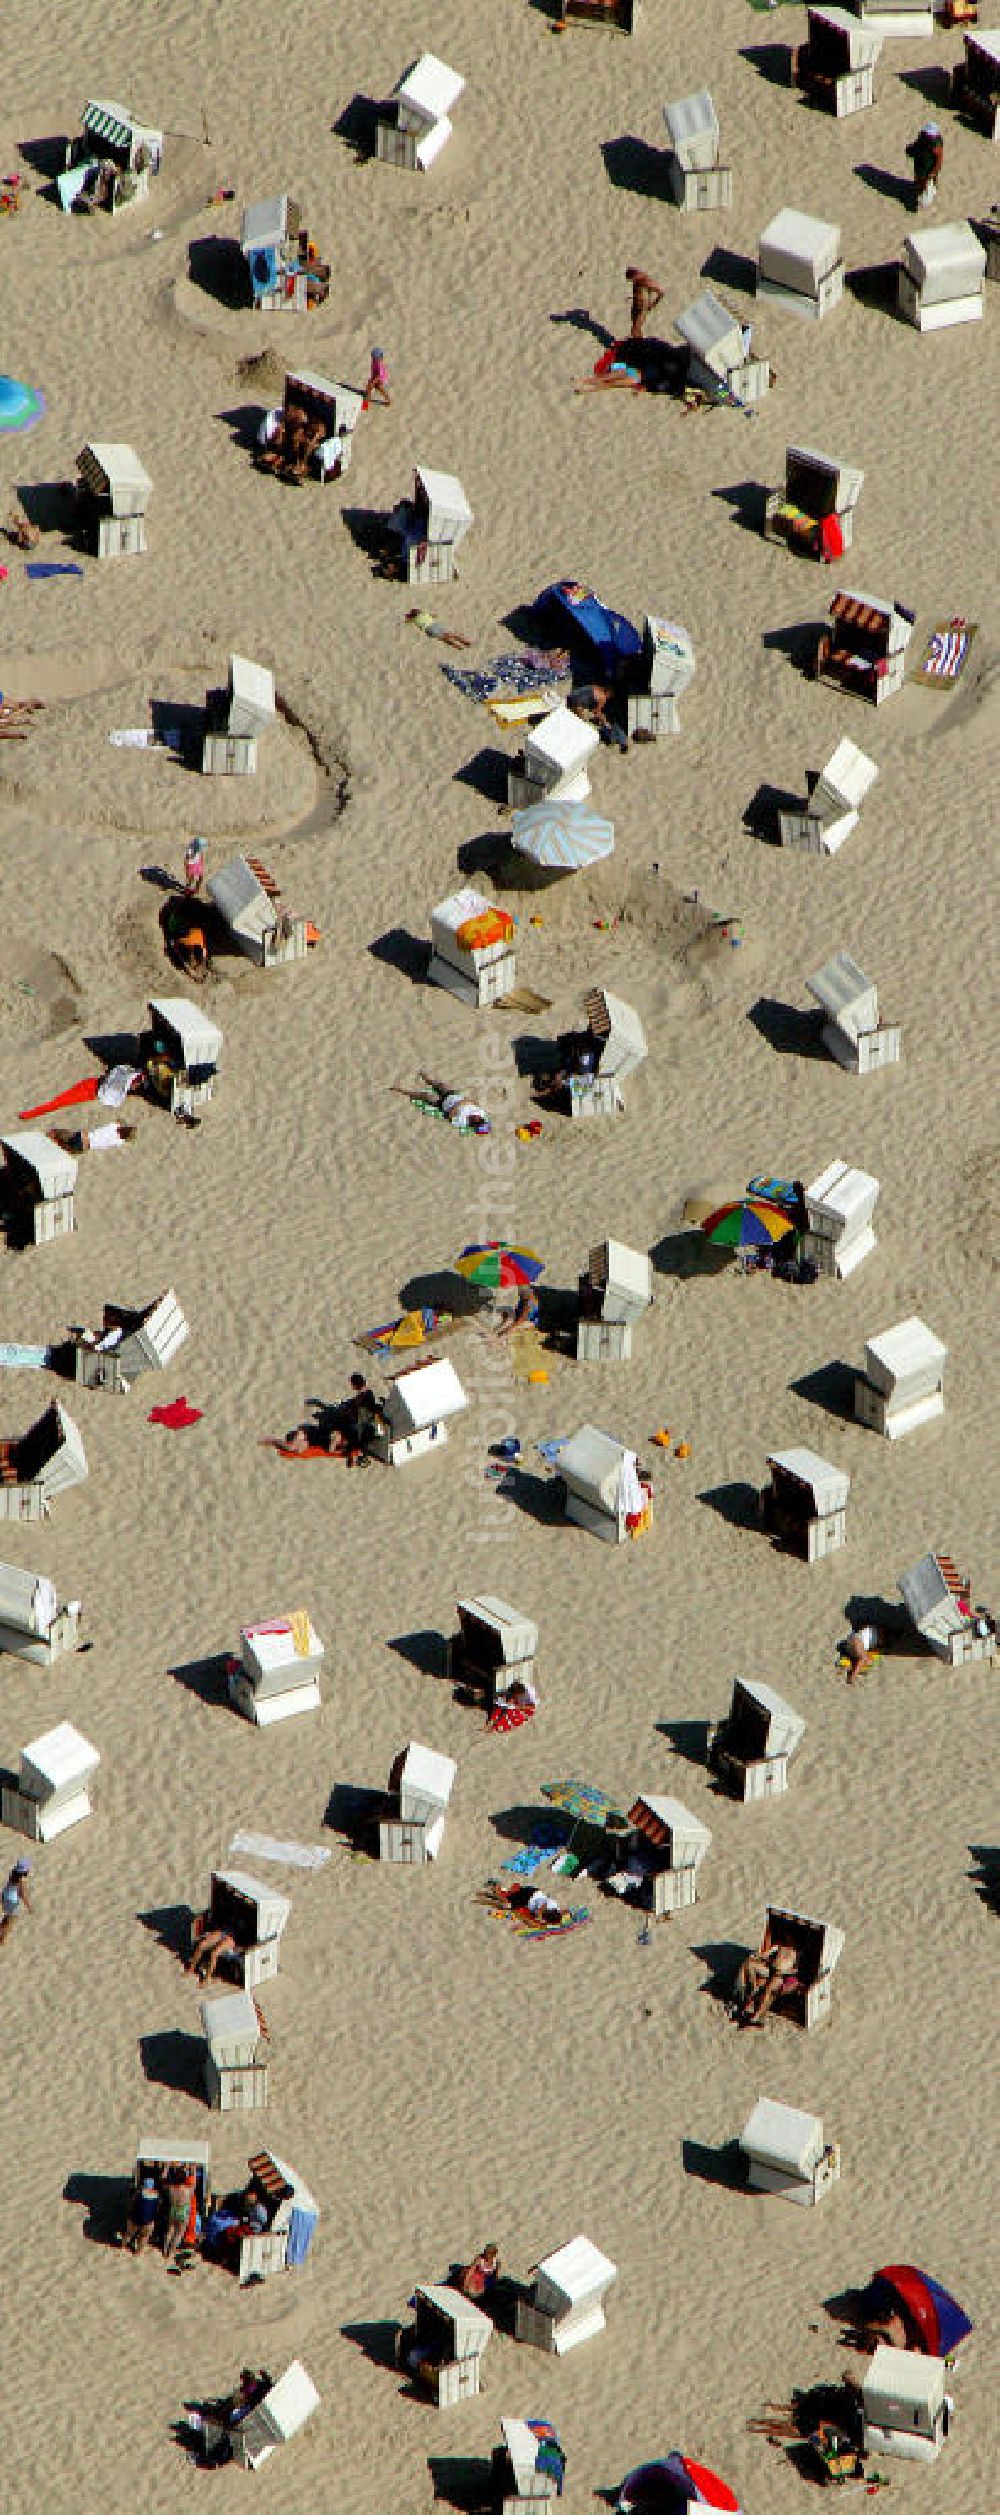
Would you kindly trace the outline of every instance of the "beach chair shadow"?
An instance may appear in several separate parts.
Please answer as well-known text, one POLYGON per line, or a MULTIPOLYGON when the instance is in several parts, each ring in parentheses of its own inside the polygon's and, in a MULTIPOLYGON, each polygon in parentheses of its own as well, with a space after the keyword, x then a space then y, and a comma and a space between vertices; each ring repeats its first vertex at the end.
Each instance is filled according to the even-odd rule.
POLYGON ((508 756, 499 746, 487 744, 481 747, 455 774, 455 781, 471 788, 491 802, 501 806, 506 804, 508 756))
POLYGON ((331 127, 332 134, 353 150, 359 162, 375 157, 377 144, 377 122, 383 103, 364 92, 356 91, 331 127))
POLYGON ((822 1365, 789 1384, 791 1392, 842 1422, 855 1422, 854 1395, 856 1372, 845 1362, 837 1360, 822 1365))
POLYGON ((165 1907, 152 1908, 137 1915, 139 1921, 156 1939, 161 1948, 179 1958, 186 1959, 191 1946, 192 1911, 187 1904, 176 1904, 165 1907))
POLYGON ((759 1530, 761 1525, 758 1489, 745 1481, 733 1480, 713 1488, 703 1489, 696 1498, 709 1507, 732 1527, 759 1530))
POLYGON ((527 1517, 540 1524, 551 1525, 564 1518, 563 1505, 558 1478, 549 1479, 527 1472, 515 1464, 507 1469, 503 1482, 502 1493, 527 1517))
POLYGON ((386 545, 386 515, 385 510, 344 505, 341 511, 343 521, 356 547, 374 560, 380 557, 386 545))
POLYGON ((672 1753, 692 1764, 705 1769, 707 1764, 707 1743, 710 1724, 703 1720, 658 1721, 655 1725, 656 1732, 668 1740, 672 1753))
POLYGON ((971 1844, 967 1847, 975 1867, 969 1872, 981 1901, 991 1910, 1000 1909, 1000 1847, 971 1844))
POLYGON ((427 1628, 389 1638, 387 1647, 421 1674, 441 1678, 445 1673, 446 1638, 436 1629, 427 1628))
POLYGON ((761 644, 765 651, 786 655, 793 668, 804 675, 811 674, 815 663, 817 643, 824 624, 809 621, 790 624, 762 633, 761 644))
POLYGON ((435 2502, 449 2505, 462 2511, 462 2515, 485 2515, 496 2503, 492 2463, 489 2457, 466 2456, 429 2457, 428 2464, 435 2502))
POLYGON ((927 62, 898 73, 900 83, 913 91, 927 101, 942 107, 950 105, 951 89, 950 72, 944 65, 927 62))
POLYGON ((860 2347, 860 2329, 871 2302, 869 2289, 865 2287, 851 2287, 823 2298, 820 2303, 828 2318, 840 2326, 840 2344, 849 2347, 860 2347))
POLYGON ((406 977, 415 985, 427 984, 431 952, 430 944, 401 928, 393 928, 367 945, 370 956, 406 977))
POLYGON ((88 2241, 108 2247, 115 2247, 119 2244, 127 2216, 131 2187, 128 2177, 75 2172, 70 2174, 63 2188, 63 2199, 87 2212, 81 2230, 88 2241))
POLYGON ((443 1268, 409 1278, 399 1287, 399 1301, 404 1310, 428 1308, 471 1319, 481 1315, 484 1307, 482 1292, 453 1269, 443 1268))
POLYGON ((801 808, 802 798, 787 790, 780 789, 766 781, 761 781, 743 810, 742 824, 747 833, 761 843, 775 845, 780 844, 779 813, 782 809, 801 808))
POLYGON ((555 1040, 539 1035, 523 1033, 514 1036, 511 1045, 518 1077, 534 1082, 543 1079, 559 1070, 560 1056, 555 1040))
POLYGON ((325 1827, 341 1835, 355 1848, 370 1842, 385 1805, 385 1793, 369 1786, 341 1782, 334 1785, 325 1809, 323 1821, 325 1827))
POLYGON ((854 1631, 865 1625, 875 1625, 883 1638, 883 1647, 904 1644, 907 1656, 934 1655, 909 1621, 902 1605, 877 1595, 854 1593, 846 1600, 844 1612, 850 1629, 854 1631))
POLYGON ((731 2139, 713 2148, 685 2137, 682 2141, 682 2164, 685 2174, 700 2181, 733 2191, 747 2191, 745 2161, 737 2139, 731 2139))
MULTIPOLYGON (((501 619, 501 627, 513 637, 537 647, 542 650, 558 646, 561 641, 546 624, 536 602, 516 604, 501 619)), ((615 336, 609 335, 609 342, 615 336)))
POLYGON ((80 511, 76 498, 74 484, 68 480, 18 484, 16 495, 30 524, 46 536, 59 533, 67 546, 84 547, 84 537, 80 529, 80 511))
POLYGON ((758 536, 763 529, 766 488, 755 480, 745 480, 734 484, 721 486, 710 492, 714 498, 729 505, 733 511, 732 520, 737 527, 758 536))
POLYGON ((601 152, 609 182, 616 188, 649 198, 663 199, 667 197, 666 172, 666 148, 657 148, 632 133, 601 143, 601 152))
POLYGON ((740 56, 769 84, 791 88, 791 71, 792 49, 788 44, 768 42, 740 48, 740 56))
POLYGON ((185 2094, 207 2103, 204 2084, 205 2048, 200 2036, 169 2028, 139 2037, 139 2053, 143 2073, 148 2082, 161 2086, 173 2093, 185 2094))
POLYGON ((119 1063, 137 1064, 139 1044, 136 1033, 115 1032, 117 1033, 85 1035, 83 1043, 87 1050, 105 1067, 109 1068, 119 1063))
POLYGON ((396 2342, 402 2326, 398 2320, 383 2320, 375 2322, 353 2322, 340 2327, 340 2336, 354 2345, 373 2364, 381 2368, 396 2369, 396 2342))
POLYGON ((752 258, 721 245, 715 245, 701 267, 701 277, 725 288, 756 296, 756 264, 752 258))
POLYGON ((892 315, 899 319, 898 304, 898 262, 894 260, 869 266, 860 266, 847 270, 845 277, 846 288, 858 303, 871 310, 892 315))
POLYGON ((913 180, 867 161, 861 161, 853 167, 854 174, 865 187, 881 197, 895 201, 912 210, 913 202, 913 180))
POLYGON ((192 283, 219 304, 234 309, 252 306, 253 294, 246 258, 235 239, 213 235, 190 240, 188 247, 188 275, 192 283))
POLYGON ((150 716, 155 740, 162 741, 167 734, 180 735, 180 741, 176 748, 171 747, 171 756, 182 768, 201 775, 202 744, 207 722, 207 712, 204 705, 191 702, 162 701, 155 698, 150 701, 150 716))
POLYGON ((216 1653, 171 1666, 166 1673, 205 1704, 230 1709, 227 1681, 229 1653, 216 1653))
POLYGON ((758 1033, 776 1053, 827 1062, 827 1055, 822 1039, 822 1013, 814 1008, 800 1008, 770 997, 759 997, 749 1009, 748 1018, 758 1033))
POLYGON ((743 1961, 752 1952, 746 1944, 726 1941, 717 1943, 705 1943, 691 1947, 691 1954, 707 1968, 708 1978, 701 1986, 703 1993, 722 2006, 728 2006, 732 2000, 737 1977, 743 1961))
POLYGON ((218 411, 215 416, 229 428, 232 442, 241 452, 252 453, 257 445, 258 431, 265 414, 265 404, 257 402, 239 404, 218 411))

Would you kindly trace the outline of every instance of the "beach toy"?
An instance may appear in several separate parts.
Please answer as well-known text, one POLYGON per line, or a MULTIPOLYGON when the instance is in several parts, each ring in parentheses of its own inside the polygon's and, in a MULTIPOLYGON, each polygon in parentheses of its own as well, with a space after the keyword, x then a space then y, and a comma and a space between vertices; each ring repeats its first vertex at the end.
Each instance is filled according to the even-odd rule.
POLYGON ((542 927, 544 923, 544 919, 541 915, 536 913, 531 915, 529 921, 531 925, 536 928, 542 927))
POLYGON ((547 1384, 549 1379, 548 1369, 540 1368, 530 1370, 527 1376, 530 1384, 547 1384))
POLYGON ((661 1448, 669 1448, 671 1436, 669 1430, 661 1427, 651 1436, 653 1444, 661 1448))
POLYGON ((526 1125, 519 1125, 515 1130, 515 1134, 516 1140, 523 1142, 530 1142, 532 1139, 530 1128, 526 1125))
POLYGON ((684 1459, 690 1458, 691 1453, 691 1445, 686 1441, 681 1441, 676 1445, 675 1454, 677 1458, 684 1459))

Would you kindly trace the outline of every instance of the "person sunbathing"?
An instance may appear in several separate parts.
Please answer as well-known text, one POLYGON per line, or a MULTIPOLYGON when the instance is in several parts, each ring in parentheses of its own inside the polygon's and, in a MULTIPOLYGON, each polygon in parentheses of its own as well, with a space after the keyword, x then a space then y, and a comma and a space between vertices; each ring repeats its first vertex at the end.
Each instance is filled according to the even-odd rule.
POLYGON ((748 1955, 740 1966, 736 1987, 738 2021, 741 2026, 761 2025, 778 1996, 797 1986, 798 1953, 787 1945, 779 1943, 766 1951, 748 1955))
POLYGON ((446 1085, 421 1071, 421 1089, 412 1090, 398 1085, 390 1087, 397 1094, 405 1097, 414 1105, 430 1113, 442 1116, 460 1132, 483 1136, 491 1134, 491 1123, 484 1109, 462 1092, 446 1085))

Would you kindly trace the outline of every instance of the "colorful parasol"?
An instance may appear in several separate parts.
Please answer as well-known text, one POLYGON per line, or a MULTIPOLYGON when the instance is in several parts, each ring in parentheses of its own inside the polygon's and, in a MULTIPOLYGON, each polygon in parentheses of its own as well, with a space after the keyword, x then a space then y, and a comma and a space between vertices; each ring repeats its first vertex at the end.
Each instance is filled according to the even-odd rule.
POLYGON ((46 404, 42 394, 20 381, 8 375, 0 374, 0 431, 10 433, 24 432, 45 414, 46 404))
POLYGON ((741 2515, 739 2501, 725 2482, 709 2469, 676 2450, 664 2460, 639 2467, 623 2481, 618 2503, 618 2515, 680 2515, 680 2510, 689 2504, 729 2511, 727 2515, 741 2515))
POLYGON ((604 1827, 610 1819, 625 1823, 625 1813, 606 1791, 589 1783, 573 1779, 544 1783, 540 1786, 542 1795, 576 1821, 604 1827))
POLYGON ((890 2292, 892 2305, 902 2307, 905 2317, 914 2328, 926 2354, 942 2358, 954 2351, 973 2329, 972 2323, 948 2292, 935 2280, 911 2265, 894 2264, 880 2267, 875 2273, 871 2284, 874 2291, 890 2292))
POLYGON ((514 849, 541 869, 560 872, 576 871, 606 858, 614 852, 614 825, 610 820, 590 809, 586 803, 557 797, 516 811, 512 816, 511 839, 514 849))
POLYGON ((469 1245, 463 1249, 455 1263, 455 1269, 466 1281, 482 1289, 500 1289, 532 1285, 544 1270, 544 1262, 532 1250, 497 1241, 469 1245))
POLYGON ((704 1218, 701 1224, 702 1232, 711 1245, 736 1251, 769 1248, 794 1229, 793 1219, 787 1212, 763 1199, 746 1197, 724 1205, 704 1218))

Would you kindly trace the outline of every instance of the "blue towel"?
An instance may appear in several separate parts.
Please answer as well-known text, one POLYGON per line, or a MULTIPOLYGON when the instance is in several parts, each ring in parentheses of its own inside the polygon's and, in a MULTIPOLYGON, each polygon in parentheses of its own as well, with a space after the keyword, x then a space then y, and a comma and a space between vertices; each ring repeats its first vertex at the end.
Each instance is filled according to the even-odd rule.
POLYGON ((11 1343, 0 1343, 0 1366, 6 1367, 41 1370, 49 1366, 52 1349, 47 1346, 39 1346, 11 1343))
POLYGON ((317 2214, 296 2206, 291 2214, 286 2252, 286 2268, 298 2267, 304 2262, 310 2248, 317 2222, 317 2214))
POLYGON ((82 576, 83 569, 76 563, 36 562, 27 562, 25 568, 25 575, 32 579, 44 579, 61 576, 72 575, 82 576))

